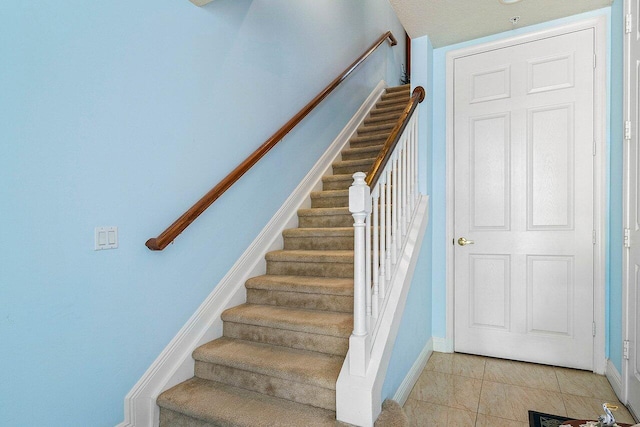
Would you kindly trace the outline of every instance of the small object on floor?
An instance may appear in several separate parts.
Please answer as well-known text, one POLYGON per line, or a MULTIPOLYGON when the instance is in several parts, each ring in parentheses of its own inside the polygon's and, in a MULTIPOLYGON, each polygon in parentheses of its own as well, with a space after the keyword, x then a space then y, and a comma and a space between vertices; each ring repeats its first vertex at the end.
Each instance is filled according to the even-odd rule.
POLYGON ((565 422, 570 420, 570 418, 554 415, 542 413, 529 410, 529 421, 530 427, 560 427, 565 422))
POLYGON ((604 415, 599 416, 598 420, 599 422, 599 426, 604 427, 611 427, 617 424, 611 410, 616 410, 619 408, 615 405, 612 405, 608 403, 603 403, 602 406, 605 413, 604 415))

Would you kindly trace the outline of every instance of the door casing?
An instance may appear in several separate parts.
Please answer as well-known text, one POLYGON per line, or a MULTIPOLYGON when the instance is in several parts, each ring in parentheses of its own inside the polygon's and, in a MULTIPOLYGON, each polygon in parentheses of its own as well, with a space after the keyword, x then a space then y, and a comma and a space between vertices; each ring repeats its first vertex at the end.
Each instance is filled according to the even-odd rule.
POLYGON ((606 71, 607 55, 606 14, 592 18, 535 32, 522 34, 511 38, 494 41, 449 52, 446 59, 446 238, 447 247, 446 256, 446 340, 436 348, 434 339, 434 350, 452 353, 454 345, 454 246, 450 244, 454 237, 454 155, 453 75, 455 58, 501 48, 513 46, 537 40, 590 28, 594 28, 595 38, 596 66, 594 84, 594 134, 597 138, 594 142, 596 154, 594 164, 594 225, 596 241, 594 247, 594 317, 596 328, 594 340, 594 372, 604 375, 606 368, 605 345, 605 286, 606 188, 607 155, 606 146, 606 71))

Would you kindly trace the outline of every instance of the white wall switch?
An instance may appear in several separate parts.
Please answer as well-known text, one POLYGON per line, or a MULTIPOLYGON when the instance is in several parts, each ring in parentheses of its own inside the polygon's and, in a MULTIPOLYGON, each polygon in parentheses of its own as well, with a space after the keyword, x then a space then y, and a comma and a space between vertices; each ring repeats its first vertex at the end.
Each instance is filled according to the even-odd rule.
POLYGON ((117 227, 113 226, 109 227, 95 227, 95 250, 116 249, 118 246, 118 232, 117 227))

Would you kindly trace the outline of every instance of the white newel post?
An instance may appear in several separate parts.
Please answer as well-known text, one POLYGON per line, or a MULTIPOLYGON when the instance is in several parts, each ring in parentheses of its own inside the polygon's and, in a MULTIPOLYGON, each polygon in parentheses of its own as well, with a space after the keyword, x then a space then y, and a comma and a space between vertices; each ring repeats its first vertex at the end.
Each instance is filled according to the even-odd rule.
POLYGON ((366 173, 358 172, 353 175, 354 181, 349 190, 349 209, 353 216, 354 222, 354 328, 349 340, 349 352, 350 374, 364 377, 369 361, 370 355, 369 349, 370 345, 370 337, 367 330, 366 271, 365 236, 366 219, 371 212, 371 199, 370 190, 365 181, 366 173))

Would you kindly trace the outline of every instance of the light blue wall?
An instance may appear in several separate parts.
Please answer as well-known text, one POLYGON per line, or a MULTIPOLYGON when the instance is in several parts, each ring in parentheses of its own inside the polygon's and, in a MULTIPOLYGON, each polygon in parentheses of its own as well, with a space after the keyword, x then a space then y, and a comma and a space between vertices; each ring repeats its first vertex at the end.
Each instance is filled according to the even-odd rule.
MULTIPOLYGON (((424 238, 417 265, 407 299, 405 309, 385 380, 382 390, 382 400, 391 399, 425 346, 431 337, 431 300, 432 296, 431 283, 432 260, 431 247, 432 226, 429 222, 424 238)), ((433 50, 428 36, 412 41, 411 49, 412 55, 412 68, 411 72, 412 88, 423 86, 427 94, 425 100, 421 103, 419 113, 420 126, 419 141, 419 170, 424 173, 419 176, 420 191, 424 194, 430 194, 430 185, 431 181, 427 165, 431 156, 431 141, 430 122, 432 103, 431 95, 433 84, 430 71, 433 50)))
POLYGON ((621 223, 622 201, 622 153, 620 124, 622 120, 621 104, 622 84, 621 0, 615 0, 612 8, 606 8, 547 23, 519 29, 467 42, 435 49, 433 55, 433 133, 433 159, 429 166, 433 172, 433 180, 431 193, 433 237, 432 259, 433 307, 433 336, 444 338, 446 334, 446 252, 447 238, 445 234, 446 218, 446 111, 446 56, 448 52, 462 48, 511 37, 515 35, 577 21, 604 14, 609 18, 612 13, 615 18, 608 28, 612 28, 609 43, 612 61, 607 60, 608 87, 611 87, 607 116, 608 135, 610 139, 607 144, 610 160, 609 202, 607 224, 609 230, 606 250, 608 254, 606 291, 608 300, 607 313, 609 324, 604 326, 607 330, 608 353, 616 366, 620 370, 621 317, 621 245, 622 227, 621 223), (609 127, 609 121, 615 125, 609 127))
POLYGON ((16 426, 113 426, 123 419, 123 397, 244 251, 381 78, 397 85, 404 55, 404 33, 387 1, 301 0, 217 0, 200 9, 185 0, 95 1, 69 0, 62 2, 0 2, 0 233, 0 363, 4 370, 0 384, 0 424, 16 426), (401 43, 394 48, 384 46, 314 113, 163 252, 150 252, 143 242, 156 235, 248 155, 383 33, 390 28, 401 43), (94 226, 119 226, 120 246, 117 250, 93 251, 94 226))

